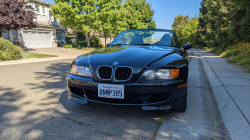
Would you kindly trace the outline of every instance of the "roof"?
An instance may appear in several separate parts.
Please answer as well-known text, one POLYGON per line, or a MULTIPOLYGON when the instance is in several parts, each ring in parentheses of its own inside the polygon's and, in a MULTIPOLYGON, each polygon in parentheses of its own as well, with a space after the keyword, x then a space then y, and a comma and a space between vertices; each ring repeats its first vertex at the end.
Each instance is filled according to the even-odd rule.
POLYGON ((59 27, 59 26, 53 23, 49 22, 47 22, 37 21, 37 24, 41 26, 48 26, 59 27))
POLYGON ((52 3, 41 0, 27 0, 30 1, 35 1, 35 2, 47 5, 51 5, 52 3))

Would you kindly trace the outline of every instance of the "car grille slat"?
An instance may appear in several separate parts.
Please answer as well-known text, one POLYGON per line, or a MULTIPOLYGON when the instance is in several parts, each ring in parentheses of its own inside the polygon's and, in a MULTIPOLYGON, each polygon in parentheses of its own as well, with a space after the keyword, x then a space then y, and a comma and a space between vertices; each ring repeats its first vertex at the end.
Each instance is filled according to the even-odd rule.
POLYGON ((132 72, 132 68, 128 67, 117 67, 115 71, 115 79, 118 80, 128 80, 131 76, 132 72))
POLYGON ((111 79, 112 72, 112 68, 108 66, 101 66, 103 67, 99 67, 98 70, 99 78, 102 79, 111 79))

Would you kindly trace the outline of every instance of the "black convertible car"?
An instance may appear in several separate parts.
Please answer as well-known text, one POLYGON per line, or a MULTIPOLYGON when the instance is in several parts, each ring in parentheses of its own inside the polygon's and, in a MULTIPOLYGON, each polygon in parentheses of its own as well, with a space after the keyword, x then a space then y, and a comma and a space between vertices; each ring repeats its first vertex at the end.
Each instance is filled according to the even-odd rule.
POLYGON ((91 102, 113 105, 140 106, 144 110, 166 110, 171 109, 175 111, 185 112, 187 104, 187 86, 186 86, 188 75, 188 55, 186 50, 192 47, 190 44, 185 44, 183 48, 180 47, 174 32, 170 30, 158 29, 136 29, 134 30, 128 30, 121 33, 114 39, 112 43, 107 45, 107 48, 99 49, 87 54, 77 57, 72 63, 67 76, 68 96, 69 100, 79 103, 84 104, 91 102))

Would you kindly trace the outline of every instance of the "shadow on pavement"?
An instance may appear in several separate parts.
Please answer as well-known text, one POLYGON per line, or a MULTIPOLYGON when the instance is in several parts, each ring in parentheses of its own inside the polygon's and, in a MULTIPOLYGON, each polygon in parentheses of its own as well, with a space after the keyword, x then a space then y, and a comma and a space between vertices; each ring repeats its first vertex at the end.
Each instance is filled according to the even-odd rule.
MULTIPOLYGON (((18 87, 10 88, 0 87, 0 139, 151 139, 154 131, 157 126, 159 118, 158 118, 164 111, 144 111, 139 107, 123 107, 94 104, 83 105, 72 102, 67 99, 66 80, 66 76, 70 63, 61 61, 48 64, 48 62, 38 63, 34 63, 34 70, 29 68, 29 64, 25 64, 17 71, 23 71, 27 76, 18 76, 18 73, 12 73, 17 76, 15 85, 18 87)), ((4 84, 6 86, 13 84, 12 82, 4 84)))

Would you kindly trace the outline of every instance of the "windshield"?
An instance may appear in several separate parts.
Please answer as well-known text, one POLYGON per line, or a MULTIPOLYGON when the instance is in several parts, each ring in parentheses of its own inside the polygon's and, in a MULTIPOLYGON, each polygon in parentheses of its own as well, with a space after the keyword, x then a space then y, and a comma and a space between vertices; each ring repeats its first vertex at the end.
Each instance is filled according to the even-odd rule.
POLYGON ((131 30, 125 31, 119 34, 111 44, 112 45, 153 45, 164 46, 177 47, 176 41, 173 35, 173 33, 172 31, 164 30, 154 30, 146 29, 144 30, 131 30))

